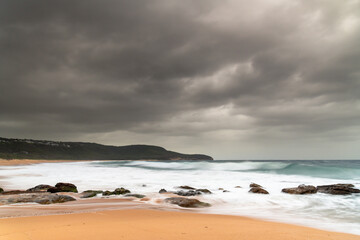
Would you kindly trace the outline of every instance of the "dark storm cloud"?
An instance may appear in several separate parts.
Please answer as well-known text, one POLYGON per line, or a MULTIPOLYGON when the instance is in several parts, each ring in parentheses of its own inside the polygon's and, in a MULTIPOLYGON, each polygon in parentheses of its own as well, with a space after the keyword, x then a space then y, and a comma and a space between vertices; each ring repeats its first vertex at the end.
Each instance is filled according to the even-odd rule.
POLYGON ((20 137, 57 138, 63 135, 69 138, 81 138, 84 134, 109 133, 124 130, 156 136, 204 136, 209 133, 214 141, 221 139, 224 131, 246 131, 245 138, 282 138, 289 133, 298 136, 334 139, 344 137, 358 140, 360 129, 360 47, 359 1, 275 1, 237 1, 233 0, 163 1, 158 0, 130 1, 113 0, 99 1, 20 1, 6 0, 0 2, 0 132, 9 137, 20 137))

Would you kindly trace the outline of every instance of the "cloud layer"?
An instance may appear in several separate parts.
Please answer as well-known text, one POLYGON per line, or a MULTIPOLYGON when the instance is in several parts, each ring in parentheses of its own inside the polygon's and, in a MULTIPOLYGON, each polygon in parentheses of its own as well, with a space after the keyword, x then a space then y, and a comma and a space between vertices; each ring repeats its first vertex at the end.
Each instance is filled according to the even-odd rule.
POLYGON ((316 0, 312 1, 258 0, 253 1, 225 0, 139 0, 133 1, 111 0, 49 1, 45 0, 23 1, 3 0, 0 5, 0 131, 4 137, 20 137, 94 141, 112 144, 146 143, 157 144, 177 150, 209 153, 218 158, 360 158, 360 12, 360 1, 316 0))

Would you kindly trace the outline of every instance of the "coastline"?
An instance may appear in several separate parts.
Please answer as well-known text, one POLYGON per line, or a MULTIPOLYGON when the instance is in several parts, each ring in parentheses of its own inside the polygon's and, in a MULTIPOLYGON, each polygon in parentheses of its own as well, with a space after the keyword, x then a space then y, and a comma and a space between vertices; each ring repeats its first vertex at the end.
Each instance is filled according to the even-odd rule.
POLYGON ((325 231, 306 227, 282 223, 271 222, 243 217, 234 216, 169 211, 142 209, 126 209, 122 210, 112 210, 70 214, 9 218, 4 218, 0 219, 0 240, 12 240, 35 239, 39 240, 58 239, 80 239, 95 240, 103 238, 108 240, 117 239, 127 239, 131 240, 146 239, 170 239, 174 240, 187 239, 239 239, 256 240, 265 238, 271 240, 323 240, 327 239, 338 240, 359 240, 360 236, 349 234, 325 231))
MULTIPOLYGON (((36 159, 1 159, 0 157, 0 167, 3 166, 11 166, 28 165, 44 163, 52 163, 71 162, 84 162, 109 161, 150 161, 154 162, 161 161, 163 160, 148 159, 128 160, 56 160, 36 159)), ((173 162, 180 161, 182 160, 176 160, 173 159, 168 161, 175 161, 173 162)), ((200 161, 198 160, 193 160, 196 161, 200 161)))

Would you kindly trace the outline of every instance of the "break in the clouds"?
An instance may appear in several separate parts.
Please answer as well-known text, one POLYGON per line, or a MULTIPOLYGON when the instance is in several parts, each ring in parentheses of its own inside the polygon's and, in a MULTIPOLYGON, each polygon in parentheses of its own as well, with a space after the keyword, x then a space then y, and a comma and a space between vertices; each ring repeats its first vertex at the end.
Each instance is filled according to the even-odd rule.
POLYGON ((1 0, 0 8, 0 135, 6 137, 92 141, 116 145, 136 143, 158 144, 178 151, 208 153, 217 158, 250 159, 258 158, 269 159, 360 158, 360 0, 316 0, 311 1, 261 0, 250 1, 236 0, 77 0, 50 1, 46 0, 1 0))

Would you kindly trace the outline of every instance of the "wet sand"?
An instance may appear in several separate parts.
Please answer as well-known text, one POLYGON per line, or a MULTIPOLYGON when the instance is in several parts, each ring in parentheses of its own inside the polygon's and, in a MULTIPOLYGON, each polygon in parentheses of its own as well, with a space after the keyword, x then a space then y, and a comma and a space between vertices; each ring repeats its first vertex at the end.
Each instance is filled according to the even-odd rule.
POLYGON ((216 215, 167 211, 138 209, 124 210, 99 211, 88 213, 26 217, 0 219, 0 240, 26 240, 30 239, 43 240, 64 240, 80 239, 95 240, 101 239, 110 240, 117 240, 121 239, 132 240, 160 239, 173 240, 196 240, 200 239, 215 240, 228 240, 232 239, 241 240, 259 240, 263 239, 274 240, 359 240, 360 236, 325 231, 304 227, 280 223, 276 223, 235 216, 216 215))

